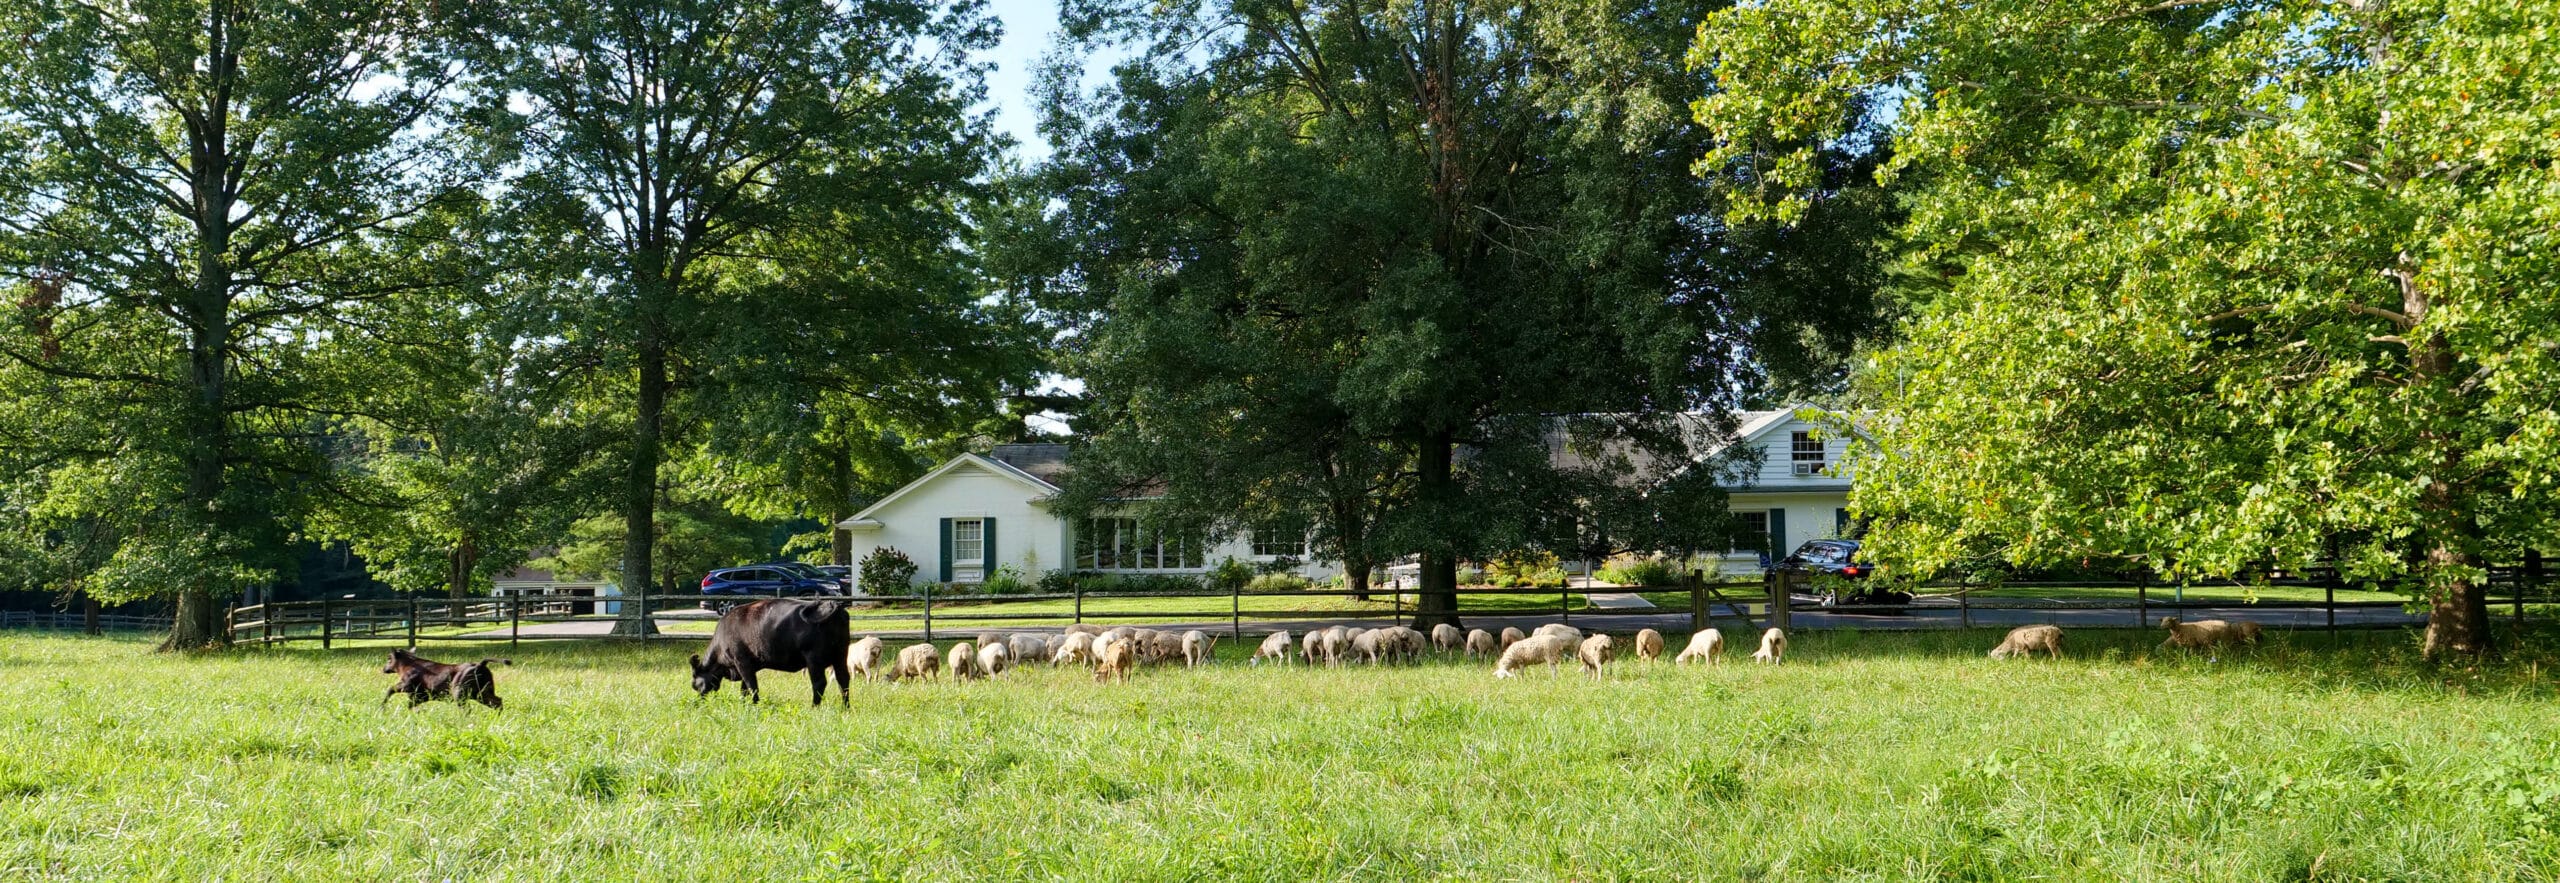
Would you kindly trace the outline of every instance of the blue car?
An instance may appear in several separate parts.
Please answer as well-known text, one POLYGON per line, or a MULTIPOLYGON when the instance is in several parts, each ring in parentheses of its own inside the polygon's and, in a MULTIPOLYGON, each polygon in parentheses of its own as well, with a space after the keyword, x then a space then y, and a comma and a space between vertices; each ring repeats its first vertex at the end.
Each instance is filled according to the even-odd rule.
MULTIPOLYGON (((780 562, 713 570, 706 575, 700 585, 700 593, 707 595, 775 596, 817 595, 840 596, 846 593, 841 581, 808 565, 792 562, 780 562)), ((705 608, 714 608, 714 604, 706 601, 705 608)))

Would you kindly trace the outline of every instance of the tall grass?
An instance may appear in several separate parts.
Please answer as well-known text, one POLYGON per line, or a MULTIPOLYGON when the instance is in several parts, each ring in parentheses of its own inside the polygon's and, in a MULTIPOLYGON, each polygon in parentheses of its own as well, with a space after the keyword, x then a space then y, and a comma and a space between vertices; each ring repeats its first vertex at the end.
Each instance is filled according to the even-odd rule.
POLYGON ((1149 669, 1124 686, 1039 667, 985 683, 857 684, 852 707, 808 708, 801 677, 769 674, 764 705, 690 695, 681 646, 528 645, 499 677, 508 709, 378 706, 380 649, 155 655, 145 640, 0 636, 0 877, 169 879, 1404 879, 2551 879, 2560 870, 2560 738, 2540 647, 2490 672, 2432 669, 2408 659, 2402 634, 2271 636, 2270 646, 2212 661, 2152 650, 2156 634, 2073 632, 2071 660, 2000 663, 1981 658, 1997 633, 1802 633, 1784 667, 1619 664, 1602 684, 1564 674, 1495 682, 1483 665, 1441 660, 1411 669, 1248 669, 1231 643, 1207 670, 1149 669))

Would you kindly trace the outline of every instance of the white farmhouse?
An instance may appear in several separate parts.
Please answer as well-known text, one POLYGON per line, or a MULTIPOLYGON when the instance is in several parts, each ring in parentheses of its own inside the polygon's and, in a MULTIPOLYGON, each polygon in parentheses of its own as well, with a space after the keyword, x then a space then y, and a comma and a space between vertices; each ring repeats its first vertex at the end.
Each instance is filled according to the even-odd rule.
MULTIPOLYGON (((918 564, 918 580, 976 585, 1005 567, 1027 581, 1053 569, 1123 573, 1197 573, 1229 557, 1263 566, 1285 558, 1298 562, 1295 572, 1317 580, 1340 572, 1333 563, 1310 560, 1304 530, 1262 527, 1213 545, 1153 531, 1133 518, 1103 516, 1072 522, 1049 511, 1049 499, 1058 492, 1069 447, 1063 444, 998 445, 986 454, 962 453, 838 524, 856 562, 879 547, 896 547, 918 564)), ((1780 557, 1806 540, 1839 535, 1848 530, 1848 477, 1838 468, 1846 445, 1791 409, 1737 414, 1740 427, 1732 444, 1759 448, 1759 467, 1729 481, 1730 508, 1767 535, 1770 554, 1780 557)), ((1725 573, 1755 572, 1762 564, 1762 543, 1741 542, 1718 562, 1725 573)))

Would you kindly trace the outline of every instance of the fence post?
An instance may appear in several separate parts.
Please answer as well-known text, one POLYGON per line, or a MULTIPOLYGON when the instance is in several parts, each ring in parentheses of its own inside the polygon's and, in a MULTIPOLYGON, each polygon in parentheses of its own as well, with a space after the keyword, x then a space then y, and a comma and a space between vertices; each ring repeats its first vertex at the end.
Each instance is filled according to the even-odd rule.
POLYGON ((419 620, 422 606, 419 598, 413 597, 410 600, 410 610, 407 627, 409 648, 413 650, 417 647, 419 620))
POLYGON ((1232 621, 1231 626, 1234 639, 1240 642, 1243 637, 1241 629, 1241 593, 1244 583, 1234 583, 1231 587, 1231 613, 1232 621))
POLYGON ((924 585, 922 592, 923 602, 923 640, 928 643, 933 642, 932 617, 932 610, 933 584, 929 582, 924 585))
POLYGON ((1570 623, 1570 580, 1568 576, 1559 592, 1559 609, 1560 621, 1570 623))
POLYGON ((522 600, 525 596, 521 594, 507 596, 510 621, 510 641, 511 647, 518 645, 520 641, 522 600))
POLYGON ((320 637, 324 650, 331 647, 332 606, 330 600, 324 599, 320 601, 321 619, 320 637))
POLYGON ((259 607, 260 612, 259 616, 262 633, 261 640, 261 645, 271 645, 274 637, 274 617, 275 603, 271 597, 264 597, 259 607))
POLYGON ((2135 628, 2140 629, 2148 627, 2147 600, 2147 577, 2138 577, 2136 581, 2137 593, 2137 614, 2135 628))
POLYGON ((1703 571, 1694 569, 1688 573, 1689 590, 1691 605, 1691 631, 1694 633, 1705 629, 1710 620, 1705 598, 1703 571))
POLYGON ((645 643, 655 629, 650 617, 650 611, 647 599, 647 587, 643 586, 637 594, 637 639, 645 643))
POLYGON ((1788 578, 1783 571, 1770 570, 1764 572, 1765 593, 1768 598, 1770 627, 1784 630, 1792 625, 1789 604, 1788 578))
POLYGON ((2525 595, 2528 589, 2538 586, 2545 565, 2539 550, 2529 549, 2524 552, 2523 566, 2516 577, 2514 615, 2518 629, 2523 627, 2526 615, 2525 606, 2525 595))
POLYGON ((1072 581, 1074 593, 1074 624, 1082 624, 1082 607, 1084 596, 1083 584, 1080 580, 1072 581))
POLYGON ((2336 581, 2334 577, 2328 580, 2324 580, 2324 587, 2327 628, 2334 638, 2337 629, 2335 592, 2336 588, 2336 581))
POLYGON ((1970 585, 1959 585, 1958 590, 1960 609, 1960 621, 1962 628, 1969 629, 1973 627, 1973 621, 1970 614, 1970 585))
POLYGON ((226 604, 224 619, 223 641, 225 644, 236 643, 236 621, 237 605, 226 604))

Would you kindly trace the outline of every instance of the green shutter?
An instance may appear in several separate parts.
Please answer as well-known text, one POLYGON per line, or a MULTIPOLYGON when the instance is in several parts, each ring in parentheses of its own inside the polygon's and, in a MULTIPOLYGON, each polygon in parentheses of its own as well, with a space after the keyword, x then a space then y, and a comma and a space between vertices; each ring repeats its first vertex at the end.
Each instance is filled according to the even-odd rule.
POLYGON ((1773 561, 1783 557, 1793 550, 1785 547, 1787 533, 1785 519, 1785 510, 1781 508, 1773 508, 1768 511, 1769 544, 1771 557, 1773 561))
POLYGON ((999 558, 997 549, 996 518, 982 518, 982 579, 992 579, 997 569, 999 558))
POLYGON ((952 579, 953 543, 953 518, 941 518, 940 523, 940 544, 939 569, 936 581, 947 583, 952 579))
POLYGON ((1834 536, 1846 538, 1849 532, 1850 518, 1848 509, 1838 507, 1835 511, 1835 523, 1834 536))

